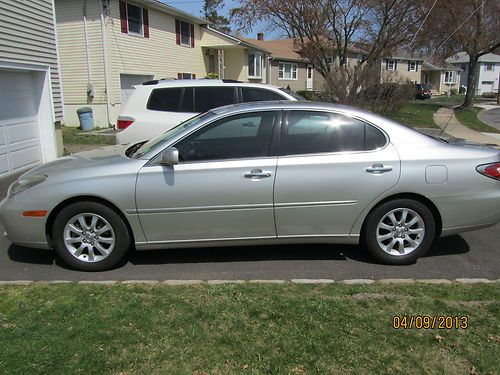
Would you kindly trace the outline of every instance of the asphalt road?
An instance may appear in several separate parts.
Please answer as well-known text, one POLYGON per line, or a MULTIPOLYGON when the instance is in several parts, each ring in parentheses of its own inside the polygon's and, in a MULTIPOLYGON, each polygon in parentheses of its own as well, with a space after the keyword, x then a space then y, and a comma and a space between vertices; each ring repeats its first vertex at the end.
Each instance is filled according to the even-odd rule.
MULTIPOLYGON (((163 280, 172 279, 187 280, 198 279, 202 280, 299 279, 332 279, 336 280, 366 278, 445 278, 450 279, 472 277, 477 278, 500 279, 500 224, 490 228, 439 239, 426 256, 409 266, 388 266, 376 264, 361 247, 349 245, 294 245, 249 247, 205 248, 170 250, 140 251, 131 253, 126 263, 114 270, 96 273, 85 273, 69 269, 58 259, 53 251, 26 248, 13 245, 0 235, 0 280, 32 280, 36 281, 63 280, 163 280)), ((0 198, 3 196, 12 178, 0 180, 0 198)), ((0 233, 4 232, 0 224, 0 233)))
POLYGON ((482 121, 491 126, 499 130, 500 130, 500 108, 496 108, 496 109, 489 110, 487 111, 481 112, 479 116, 482 121))

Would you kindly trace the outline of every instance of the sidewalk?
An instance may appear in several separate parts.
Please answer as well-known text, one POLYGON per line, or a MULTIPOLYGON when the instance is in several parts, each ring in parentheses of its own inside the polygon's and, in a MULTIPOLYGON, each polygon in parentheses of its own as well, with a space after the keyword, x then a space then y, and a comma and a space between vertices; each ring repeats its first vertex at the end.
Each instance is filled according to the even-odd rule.
POLYGON ((489 145, 500 146, 500 139, 496 139, 485 135, 469 128, 460 123, 455 116, 453 109, 445 108, 440 108, 433 116, 435 123, 444 131, 454 137, 470 141, 489 145))

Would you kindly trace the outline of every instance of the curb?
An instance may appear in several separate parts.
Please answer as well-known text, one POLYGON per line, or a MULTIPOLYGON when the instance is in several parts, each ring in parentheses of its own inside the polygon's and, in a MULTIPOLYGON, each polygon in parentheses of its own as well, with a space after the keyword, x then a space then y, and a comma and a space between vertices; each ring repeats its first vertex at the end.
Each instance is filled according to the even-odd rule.
POLYGON ((63 280, 52 280, 42 281, 24 280, 0 281, 0 286, 7 285, 19 286, 40 285, 54 285, 67 284, 90 285, 131 285, 156 285, 179 286, 202 285, 252 284, 286 284, 309 285, 337 284, 354 285, 370 285, 374 284, 389 285, 434 284, 491 284, 500 283, 500 279, 492 280, 484 278, 458 278, 456 279, 353 279, 340 280, 326 279, 297 279, 283 280, 271 279, 267 280, 263 279, 243 280, 126 280, 122 281, 116 280, 81 280, 77 281, 63 280))

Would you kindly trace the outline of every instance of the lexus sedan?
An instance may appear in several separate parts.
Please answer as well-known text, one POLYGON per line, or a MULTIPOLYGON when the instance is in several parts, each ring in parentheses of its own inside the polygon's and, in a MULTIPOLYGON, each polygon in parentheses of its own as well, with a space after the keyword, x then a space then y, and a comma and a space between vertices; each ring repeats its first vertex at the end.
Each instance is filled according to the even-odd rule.
POLYGON ((358 109, 335 105, 307 102, 278 101, 240 104, 218 108, 192 118, 154 139, 130 146, 112 146, 65 157, 30 170, 10 186, 7 198, 1 203, 0 214, 7 236, 13 243, 28 247, 53 248, 64 262, 78 270, 93 271, 109 269, 120 263, 131 248, 142 249, 300 243, 327 243, 360 244, 378 260, 386 264, 407 264, 413 262, 428 250, 435 238, 494 225, 500 221, 500 150, 477 145, 453 144, 420 133, 392 121, 358 109))

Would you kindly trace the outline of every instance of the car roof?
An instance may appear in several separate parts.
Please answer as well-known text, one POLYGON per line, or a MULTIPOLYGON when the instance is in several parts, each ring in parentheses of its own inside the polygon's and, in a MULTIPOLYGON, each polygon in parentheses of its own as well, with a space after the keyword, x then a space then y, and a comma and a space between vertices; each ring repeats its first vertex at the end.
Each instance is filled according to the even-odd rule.
POLYGON ((281 87, 275 85, 256 83, 249 83, 232 80, 208 79, 197 79, 193 80, 187 79, 173 79, 171 80, 166 80, 150 81, 146 82, 139 86, 139 87, 143 86, 153 88, 180 87, 189 87, 193 86, 197 87, 208 86, 243 86, 265 88, 278 89, 281 87))

